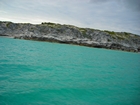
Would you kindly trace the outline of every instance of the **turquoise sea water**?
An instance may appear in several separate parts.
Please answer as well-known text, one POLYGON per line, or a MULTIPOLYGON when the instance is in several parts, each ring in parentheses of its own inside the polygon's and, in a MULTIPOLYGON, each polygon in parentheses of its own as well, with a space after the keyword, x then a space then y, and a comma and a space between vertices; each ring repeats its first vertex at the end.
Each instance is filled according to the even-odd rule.
POLYGON ((0 105, 140 105, 140 54, 136 53, 132 53, 126 52, 100 49, 78 46, 44 42, 31 41, 25 40, 12 39, 8 38, 0 37, 0 105))

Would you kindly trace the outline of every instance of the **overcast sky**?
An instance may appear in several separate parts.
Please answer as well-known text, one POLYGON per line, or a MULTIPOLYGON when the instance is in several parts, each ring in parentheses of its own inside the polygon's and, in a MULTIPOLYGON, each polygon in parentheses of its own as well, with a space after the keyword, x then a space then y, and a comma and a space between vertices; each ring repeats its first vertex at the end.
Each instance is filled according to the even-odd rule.
POLYGON ((3 21, 21 22, 32 23, 50 22, 54 22, 64 24, 68 24, 75 25, 81 27, 86 27, 104 30, 119 31, 135 33, 140 35, 140 0, 0 0, 0 20, 3 21))

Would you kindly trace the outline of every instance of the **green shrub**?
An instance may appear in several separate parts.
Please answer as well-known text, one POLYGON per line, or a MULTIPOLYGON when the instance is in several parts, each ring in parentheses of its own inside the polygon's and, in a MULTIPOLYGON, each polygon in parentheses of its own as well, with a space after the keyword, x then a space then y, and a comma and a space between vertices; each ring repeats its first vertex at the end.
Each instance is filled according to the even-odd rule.
POLYGON ((8 22, 6 25, 6 27, 9 27, 12 22, 8 22))
POLYGON ((115 35, 115 32, 113 31, 104 30, 104 32, 106 32, 112 35, 115 35))

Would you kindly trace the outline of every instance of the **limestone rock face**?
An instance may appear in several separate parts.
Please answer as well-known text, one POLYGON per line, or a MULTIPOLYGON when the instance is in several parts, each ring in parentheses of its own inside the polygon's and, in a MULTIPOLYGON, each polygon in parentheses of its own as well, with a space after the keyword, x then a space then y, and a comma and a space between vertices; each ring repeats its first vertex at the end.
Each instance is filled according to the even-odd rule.
POLYGON ((109 31, 105 30, 105 31, 95 29, 85 28, 80 28, 75 26, 69 25, 64 25, 52 23, 33 24, 27 23, 19 23, 5 22, 1 22, 0 20, 0 36, 8 36, 21 39, 34 40, 47 41, 51 42, 55 42, 64 43, 81 45, 93 47, 103 48, 120 50, 136 52, 140 52, 140 36, 131 33, 121 32, 117 32, 109 31))

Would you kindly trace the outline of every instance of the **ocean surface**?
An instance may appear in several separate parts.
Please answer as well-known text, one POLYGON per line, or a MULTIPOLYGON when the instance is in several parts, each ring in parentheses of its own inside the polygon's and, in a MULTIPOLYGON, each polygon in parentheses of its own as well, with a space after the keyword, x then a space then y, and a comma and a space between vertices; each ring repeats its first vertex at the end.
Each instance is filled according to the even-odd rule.
POLYGON ((80 46, 64 44, 53 43, 33 41, 16 39, 0 37, 0 105, 140 105, 140 53, 133 53, 120 51, 116 51, 103 49, 92 48, 80 46))

